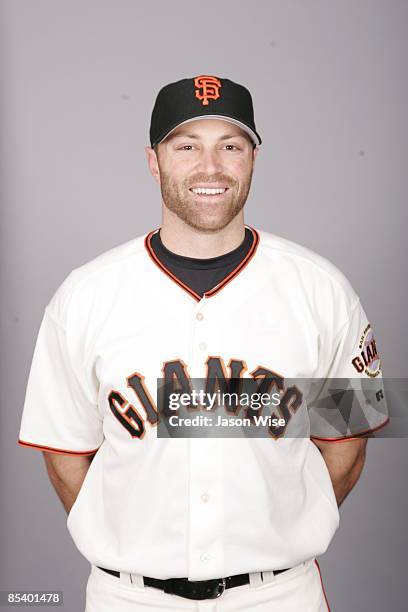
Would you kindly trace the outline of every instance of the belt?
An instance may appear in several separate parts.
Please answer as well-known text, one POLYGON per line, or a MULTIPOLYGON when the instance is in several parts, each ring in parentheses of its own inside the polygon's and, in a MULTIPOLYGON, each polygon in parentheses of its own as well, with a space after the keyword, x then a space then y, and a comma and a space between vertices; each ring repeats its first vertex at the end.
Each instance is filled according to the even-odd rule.
MULTIPOLYGON (((159 579, 143 576, 144 585, 154 587, 160 589, 169 594, 174 594, 186 598, 195 600, 214 599, 220 597, 225 589, 244 585, 250 583, 249 573, 222 578, 200 581, 191 581, 186 578, 181 578, 159 579)), ((120 578, 120 571, 112 570, 97 566, 100 569, 116 577, 120 578)), ((274 570, 275 575, 285 571, 288 569, 274 570)))

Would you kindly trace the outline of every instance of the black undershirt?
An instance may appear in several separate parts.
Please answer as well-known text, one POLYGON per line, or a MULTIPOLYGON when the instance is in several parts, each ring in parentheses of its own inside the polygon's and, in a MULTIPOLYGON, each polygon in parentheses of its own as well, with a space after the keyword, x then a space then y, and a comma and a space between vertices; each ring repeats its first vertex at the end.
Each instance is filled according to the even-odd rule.
POLYGON ((162 242, 160 235, 160 230, 153 234, 150 241, 151 246, 154 252, 162 264, 168 269, 180 280, 200 296, 217 285, 232 272, 245 257, 251 248, 253 241, 253 233, 246 227, 244 241, 235 249, 225 254, 211 258, 201 259, 182 256, 174 253, 166 248, 162 242))

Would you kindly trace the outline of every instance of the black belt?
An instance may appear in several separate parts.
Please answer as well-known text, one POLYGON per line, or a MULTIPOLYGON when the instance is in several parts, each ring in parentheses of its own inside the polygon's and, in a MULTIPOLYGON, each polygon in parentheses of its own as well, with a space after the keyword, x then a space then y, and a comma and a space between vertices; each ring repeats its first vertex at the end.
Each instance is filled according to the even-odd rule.
MULTIPOLYGON (((218 598, 223 593, 225 589, 250 584, 249 573, 224 578, 200 581, 191 581, 186 578, 159 579, 143 576, 144 585, 158 588, 169 594, 173 594, 190 599, 198 600, 218 598)), ((97 566, 100 569, 116 577, 120 578, 120 572, 97 566)), ((273 571, 275 575, 288 570, 282 569, 273 571)))

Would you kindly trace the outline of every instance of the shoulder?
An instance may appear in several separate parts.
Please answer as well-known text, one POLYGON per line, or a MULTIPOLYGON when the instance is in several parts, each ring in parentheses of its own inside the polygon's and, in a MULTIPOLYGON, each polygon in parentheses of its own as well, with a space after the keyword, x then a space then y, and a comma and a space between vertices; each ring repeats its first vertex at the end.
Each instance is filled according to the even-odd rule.
POLYGON ((341 294, 352 304, 356 302, 358 297, 350 282, 342 271, 328 259, 307 247, 277 235, 256 229, 260 237, 259 246, 263 256, 272 265, 279 266, 283 273, 291 273, 298 276, 299 282, 304 284, 305 289, 326 290, 341 294))
POLYGON ((139 267, 139 262, 144 260, 146 251, 144 246, 145 234, 107 250, 85 263, 72 270, 63 280, 54 293, 45 309, 59 322, 65 325, 68 311, 72 302, 84 305, 101 297, 107 293, 107 288, 114 288, 116 284, 120 283, 127 274, 136 272, 139 267))

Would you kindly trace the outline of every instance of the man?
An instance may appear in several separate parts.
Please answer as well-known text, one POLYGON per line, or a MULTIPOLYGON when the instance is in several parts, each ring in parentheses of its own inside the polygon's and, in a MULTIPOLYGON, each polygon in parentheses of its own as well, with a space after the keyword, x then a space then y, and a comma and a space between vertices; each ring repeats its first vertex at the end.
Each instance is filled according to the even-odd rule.
POLYGON ((71 272, 47 304, 36 344, 21 425, 19 444, 43 450, 49 476, 68 513, 67 526, 78 548, 92 565, 87 587, 86 612, 124 612, 140 610, 183 610, 320 612, 328 609, 316 557, 326 550, 339 524, 338 508, 358 479, 365 461, 366 434, 386 424, 387 416, 368 401, 367 413, 342 431, 324 412, 329 400, 311 385, 309 405, 301 389, 288 380, 381 379, 380 362, 372 330, 353 288, 333 264, 302 246, 245 225, 243 213, 261 140, 255 127, 251 94, 242 84, 207 74, 168 84, 160 90, 152 113, 147 161, 151 173, 160 185, 163 203, 161 227, 114 248, 71 272), (163 435, 159 407, 160 379, 190 391, 193 379, 204 379, 208 389, 231 390, 234 379, 277 391, 280 403, 270 414, 281 417, 260 436, 216 435, 207 427, 201 436, 163 435))

